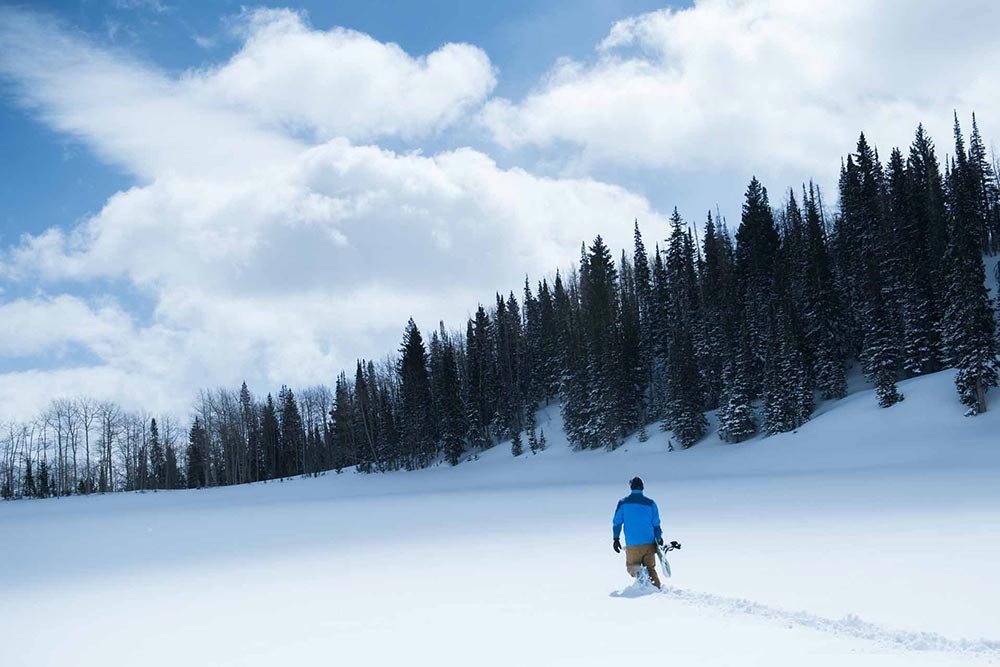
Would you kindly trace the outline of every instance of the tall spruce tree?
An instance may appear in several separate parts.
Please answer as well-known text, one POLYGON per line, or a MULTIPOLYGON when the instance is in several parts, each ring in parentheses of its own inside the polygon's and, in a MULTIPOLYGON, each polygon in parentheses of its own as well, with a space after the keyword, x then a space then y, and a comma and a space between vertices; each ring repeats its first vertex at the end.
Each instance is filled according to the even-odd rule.
POLYGON ((160 438, 158 425, 154 417, 150 422, 149 433, 149 450, 150 454, 149 479, 147 484, 147 488, 158 489, 166 488, 165 484, 166 480, 166 457, 163 445, 160 438))
POLYGON ((667 314, 668 362, 666 389, 666 408, 663 427, 672 431, 684 448, 690 447, 704 434, 707 424, 702 409, 702 385, 694 342, 694 329, 698 319, 699 299, 694 264, 694 251, 690 236, 685 232, 682 219, 675 207, 671 219, 671 233, 667 250, 665 266, 670 297, 667 314))
POLYGON ((400 422, 401 440, 407 467, 412 469, 427 466, 436 452, 433 437, 433 428, 428 411, 432 401, 426 348, 419 330, 411 317, 405 330, 398 365, 400 381, 400 422))
POLYGON ((847 390, 844 364, 846 351, 843 316, 831 259, 827 245, 827 235, 821 216, 814 186, 810 182, 808 193, 804 193, 805 209, 804 250, 806 254, 803 296, 803 306, 805 326, 805 337, 812 349, 813 376, 815 385, 824 399, 838 399, 845 396, 847 390))
POLYGON ((945 348, 951 363, 958 369, 955 382, 962 404, 968 406, 968 414, 977 414, 987 411, 986 392, 998 382, 998 365, 995 336, 996 325, 985 285, 985 271, 981 254, 982 248, 983 212, 977 200, 979 196, 979 174, 966 153, 957 115, 954 122, 955 144, 955 160, 948 183, 948 206, 951 228, 945 263, 950 268, 947 274, 946 306, 943 319, 945 348))
POLYGON ((721 439, 731 443, 739 443, 754 435, 757 430, 757 423, 746 378, 749 376, 749 368, 751 364, 751 357, 747 327, 743 325, 740 329, 739 344, 735 355, 728 364, 724 376, 724 390, 722 402, 719 412, 719 425, 718 432, 721 439))
POLYGON ((751 354, 750 366, 746 381, 753 396, 758 392, 762 379, 765 352, 767 348, 767 338, 769 311, 772 293, 773 272, 780 245, 780 238, 775 224, 766 189, 754 176, 748 186, 742 210, 741 223, 736 235, 736 251, 735 263, 737 282, 737 298, 748 332, 751 354))
POLYGON ((199 418, 195 417, 190 430, 186 455, 187 463, 187 469, 186 476, 188 488, 201 488, 207 485, 207 479, 206 470, 208 445, 207 440, 207 434, 203 425, 199 418))
POLYGON ((292 390, 284 386, 279 394, 281 402, 280 416, 281 434, 281 445, 284 455, 284 468, 281 474, 285 476, 295 475, 304 473, 304 458, 306 433, 297 401, 292 390))
POLYGON ((464 407, 462 402, 456 358, 455 346, 441 321, 439 332, 440 347, 435 359, 432 359, 432 369, 433 391, 440 423, 441 443, 445 457, 451 465, 457 465, 463 455, 465 443, 464 407))

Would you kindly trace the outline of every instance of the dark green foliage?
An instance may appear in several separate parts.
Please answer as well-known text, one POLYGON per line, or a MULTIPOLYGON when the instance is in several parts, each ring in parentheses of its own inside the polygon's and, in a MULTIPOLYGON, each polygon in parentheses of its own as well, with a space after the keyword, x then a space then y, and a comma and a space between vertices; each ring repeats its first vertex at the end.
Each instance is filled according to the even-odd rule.
POLYGON ((774 220, 766 189, 753 177, 747 189, 742 211, 741 223, 736 235, 735 263, 736 283, 736 300, 747 328, 751 356, 746 380, 752 396, 759 391, 763 373, 764 355, 767 345, 768 315, 772 292, 773 273, 780 245, 780 238, 774 220))
POLYGON ((727 366, 724 376, 724 386, 723 401, 719 411, 719 435, 725 442, 736 443, 744 441, 756 433, 757 423, 747 383, 750 363, 749 340, 745 325, 740 332, 740 342, 737 353, 733 359, 727 366))
POLYGON ((513 456, 517 457, 523 454, 523 441, 520 432, 515 432, 512 437, 511 444, 511 452, 513 456))
POLYGON ((201 488, 207 485, 207 455, 208 445, 206 432, 199 418, 196 417, 193 422, 189 434, 187 452, 187 471, 186 476, 188 488, 201 488))
POLYGON ((419 329, 411 318, 405 331, 398 364, 398 369, 400 380, 400 401, 399 424, 403 460, 406 467, 412 469, 426 466, 435 454, 434 427, 429 413, 432 403, 427 354, 419 329))
POLYGON ((986 392, 998 383, 998 363, 995 338, 996 324, 984 282, 985 272, 981 252, 988 224, 988 210, 983 200, 980 166, 966 154, 957 116, 955 122, 955 161, 948 180, 948 209, 950 221, 950 239, 945 257, 947 288, 943 321, 945 351, 951 364, 959 368, 955 382, 962 403, 967 406, 969 415, 986 411, 986 392))
POLYGON ((161 489, 166 488, 166 479, 167 475, 166 462, 166 455, 162 444, 160 440, 159 431, 155 418, 150 421, 149 440, 149 456, 150 460, 149 469, 149 478, 147 482, 147 488, 156 489, 161 489))

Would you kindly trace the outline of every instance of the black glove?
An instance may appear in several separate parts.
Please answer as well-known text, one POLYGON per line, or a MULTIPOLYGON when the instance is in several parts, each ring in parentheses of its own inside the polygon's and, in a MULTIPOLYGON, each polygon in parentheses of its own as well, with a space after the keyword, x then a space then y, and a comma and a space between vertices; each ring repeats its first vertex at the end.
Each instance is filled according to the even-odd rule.
POLYGON ((614 538, 613 543, 613 548, 616 553, 620 553, 621 551, 621 543, 619 538, 614 538))
POLYGON ((663 546, 664 543, 663 540, 662 536, 656 539, 657 543, 659 546, 663 546))

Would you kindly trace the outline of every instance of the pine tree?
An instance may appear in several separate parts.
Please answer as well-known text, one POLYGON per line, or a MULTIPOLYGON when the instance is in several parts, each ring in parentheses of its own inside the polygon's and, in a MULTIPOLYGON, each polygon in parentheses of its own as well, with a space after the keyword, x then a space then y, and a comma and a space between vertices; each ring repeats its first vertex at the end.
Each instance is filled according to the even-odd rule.
POLYGON ((640 394, 638 421, 643 428, 650 419, 649 408, 649 396, 652 384, 652 369, 655 346, 652 280, 647 252, 636 220, 634 224, 633 272, 634 280, 635 305, 638 315, 638 375, 640 394))
MULTIPOLYGON (((280 428, 278 422, 276 407, 272 395, 268 393, 263 410, 262 423, 262 445, 263 453, 266 464, 266 479, 278 478, 282 472, 282 465, 280 435, 280 428)), ((189 460, 188 480, 191 485, 190 457, 189 460)), ((205 485, 203 480, 201 485, 205 485)))
POLYGON ((527 417, 527 428, 529 449, 532 453, 536 453, 539 449, 539 443, 536 430, 537 426, 536 419, 536 415, 534 410, 529 410, 527 417))
POLYGON ((544 451, 547 446, 544 430, 541 430, 539 435, 538 446, 538 451, 544 451))
POLYGON ((426 410, 431 405, 431 392, 426 351, 420 331, 411 317, 405 331, 398 364, 398 371, 400 379, 400 420, 401 442, 409 469, 419 468, 428 465, 436 452, 432 435, 434 431, 426 410))
POLYGON ((749 336, 751 355, 749 372, 746 379, 751 395, 755 395, 759 388, 763 372, 763 354, 767 347, 768 310, 771 299, 773 271, 780 245, 780 239, 774 220, 766 190, 757 179, 753 177, 747 189, 742 211, 741 223, 736 235, 735 265, 737 282, 737 296, 749 336))
POLYGON ((798 348, 788 301, 780 299, 773 304, 770 322, 762 393, 763 403, 763 426, 769 435, 794 430, 808 420, 814 407, 812 392, 805 363, 798 348))
POLYGON ((160 489, 165 488, 166 478, 166 459, 164 450, 159 437, 159 430, 155 418, 150 421, 150 444, 149 448, 150 454, 150 478, 147 486, 154 489, 160 489))
POLYGON ((808 194, 804 194, 805 207, 804 250, 806 255, 803 298, 804 304, 805 336, 812 350, 813 376, 816 387, 824 399, 838 399, 844 397, 847 391, 844 364, 845 352, 843 315, 837 289, 824 226, 821 218, 814 185, 810 182, 808 194))
POLYGON ((43 458, 39 464, 38 471, 38 484, 37 497, 46 498, 52 495, 59 495, 58 488, 53 488, 54 482, 50 480, 48 460, 43 458))
POLYGON ((719 413, 719 437, 727 442, 739 443, 754 435, 757 429, 756 419, 746 379, 749 374, 750 359, 749 336, 745 325, 741 328, 740 343, 735 359, 727 366, 725 377, 725 385, 723 403, 719 413))
POLYGON ((344 467, 357 466, 364 472, 371 472, 371 466, 378 463, 367 457, 362 457, 356 440, 354 412, 354 396, 345 373, 341 373, 336 380, 334 395, 334 406, 331 412, 331 435, 333 454, 333 466, 339 473, 344 467))
POLYGON ((699 297, 701 305, 700 332, 698 337, 699 357, 707 409, 720 406, 724 387, 723 370, 732 353, 735 340, 733 325, 737 318, 735 308, 731 244, 724 231, 718 226, 709 211, 707 218, 703 242, 704 259, 699 282, 699 297))
POLYGON ((957 115, 955 121, 955 161, 948 184, 948 202, 951 230, 945 263, 950 269, 947 275, 946 307, 943 320, 945 349, 952 364, 958 368, 955 382, 962 404, 968 406, 968 414, 977 414, 987 411, 986 392, 998 383, 998 362, 995 344, 996 325, 985 285, 985 271, 981 254, 983 222, 977 170, 966 154, 957 115))
POLYGON ((698 319, 698 290, 694 267, 694 254, 693 245, 683 226, 683 222, 675 208, 671 218, 671 234, 668 247, 665 270, 669 287, 670 298, 667 320, 668 350, 666 384, 666 407, 663 428, 671 430, 685 448, 692 446, 704 434, 707 424, 702 409, 702 384, 696 357, 692 330, 698 319))
POLYGON ((593 445, 589 430, 591 404, 589 391, 590 381, 587 350, 581 322, 580 303, 575 282, 571 277, 570 290, 565 287, 558 271, 554 283, 554 301, 558 331, 561 373, 559 385, 560 409, 567 438, 574 446, 587 448, 593 445))
POLYGON ((898 349, 889 333, 889 328, 885 320, 885 310, 880 297, 876 294, 869 312, 865 330, 862 355, 862 362, 866 377, 875 386, 878 405, 883 408, 890 407, 904 398, 897 392, 896 381, 899 365, 898 349))
POLYGON ((616 447, 626 427, 620 420, 623 411, 621 391, 622 353, 621 331, 619 327, 620 309, 618 289, 618 273, 610 253, 601 236, 597 235, 581 267, 580 280, 581 314, 589 382, 587 396, 588 418, 584 427, 583 444, 588 447, 616 447))
POLYGON ((523 442, 521 437, 521 433, 518 431, 513 434, 511 445, 511 452, 513 456, 517 457, 523 454, 523 442))
POLYGON ((29 498, 37 496, 37 490, 32 468, 32 461, 30 457, 25 457, 24 495, 29 498))
POLYGON ((543 280, 539 285, 538 294, 539 327, 540 341, 540 367, 537 371, 541 374, 542 398, 546 403, 558 394, 561 373, 559 339, 559 328, 556 319, 554 299, 547 280, 543 280))
POLYGON ((488 429, 493 420, 496 402, 495 357, 494 346, 492 342, 492 324, 483 306, 479 304, 474 321, 469 319, 466 336, 466 397, 465 401, 468 426, 466 437, 471 447, 485 448, 491 445, 488 429))
POLYGON ((175 447, 171 444, 167 444, 165 448, 165 481, 163 489, 177 489, 184 488, 184 480, 180 468, 175 447))
POLYGON ((465 451, 464 434, 465 428, 463 416, 464 409, 461 396, 454 346, 441 321, 439 336, 440 348, 436 359, 432 359, 432 367, 433 391, 440 423, 442 447, 446 458, 452 466, 457 465, 465 451))
POLYGON ((288 476, 301 474, 305 473, 304 460, 305 442, 306 434, 297 401, 292 390, 284 386, 278 396, 281 401, 280 419, 281 431, 281 447, 285 456, 285 467, 282 472, 282 476, 288 476))
POLYGON ((186 476, 188 488, 201 488, 207 485, 206 471, 207 441, 207 434, 199 418, 195 417, 189 435, 187 451, 187 471, 186 476))

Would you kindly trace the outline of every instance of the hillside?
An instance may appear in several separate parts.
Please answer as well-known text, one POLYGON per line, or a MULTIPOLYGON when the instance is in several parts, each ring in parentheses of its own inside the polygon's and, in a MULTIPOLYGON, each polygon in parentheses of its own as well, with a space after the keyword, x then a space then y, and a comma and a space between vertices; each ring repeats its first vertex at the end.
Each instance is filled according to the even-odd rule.
POLYGON ((705 665, 928 665, 995 664, 1000 658, 1000 576, 995 572, 1000 539, 1000 401, 985 415, 964 419, 948 372, 902 382, 903 403, 879 410, 871 391, 859 391, 838 402, 821 404, 814 418, 795 432, 728 446, 711 437, 690 450, 667 452, 667 434, 655 432, 646 444, 631 438, 617 451, 572 452, 561 434, 555 405, 538 416, 551 447, 514 459, 504 444, 460 465, 381 475, 345 474, 217 489, 38 500, 0 504, 0 626, 8 639, 0 647, 2 664, 309 664, 336 652, 338 662, 501 665, 520 664, 603 665, 629 657, 705 665), (615 503, 637 473, 662 509, 666 536, 685 545, 673 558, 673 590, 661 595, 635 590, 610 545, 610 519, 615 503))

